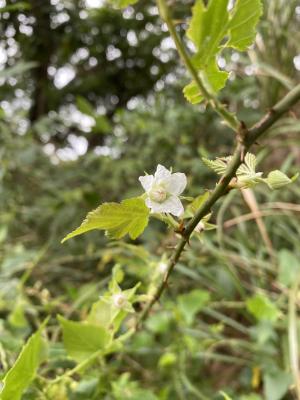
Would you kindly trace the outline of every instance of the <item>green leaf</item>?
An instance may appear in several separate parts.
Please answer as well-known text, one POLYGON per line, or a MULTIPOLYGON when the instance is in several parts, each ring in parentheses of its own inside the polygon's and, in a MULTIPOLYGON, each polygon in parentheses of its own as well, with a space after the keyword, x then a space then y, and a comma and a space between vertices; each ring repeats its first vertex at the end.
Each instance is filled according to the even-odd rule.
POLYGON ((128 234, 133 239, 135 239, 142 234, 148 223, 149 217, 149 210, 145 204, 144 200, 140 198, 133 198, 122 201, 121 203, 105 203, 97 208, 97 209, 89 213, 79 228, 78 228, 66 236, 62 241, 63 242, 73 237, 95 229, 104 230, 108 232, 109 236, 114 238, 119 239, 128 234))
POLYGON ((232 398, 228 396, 225 392, 221 391, 220 394, 223 396, 224 400, 232 400, 232 398))
POLYGON ((282 172, 279 170, 274 170, 276 171, 271 171, 268 175, 267 179, 264 180, 272 190, 280 189, 281 188, 291 183, 297 179, 298 175, 299 174, 297 174, 291 178, 290 178, 282 172))
POLYGON ((226 33, 228 23, 229 15, 227 11, 228 0, 210 0, 207 9, 202 0, 197 0, 193 8, 193 13, 189 28, 186 35, 191 39, 196 47, 197 52, 195 58, 195 65, 198 67, 207 65, 209 60, 211 60, 218 52, 221 40, 223 39, 226 33))
POLYGON ((228 157, 218 158, 214 160, 210 160, 204 157, 202 159, 203 163, 209 168, 213 170, 215 172, 220 175, 223 175, 226 171, 229 163, 232 158, 231 156, 228 157))
POLYGON ((88 115, 94 118, 95 116, 95 112, 94 108, 89 101, 87 101, 84 97, 80 96, 77 96, 76 99, 76 105, 79 111, 84 114, 88 115))
POLYGON ((276 321, 279 315, 279 311, 276 306, 276 305, 271 302, 265 295, 260 294, 256 294, 256 295, 248 299, 247 298, 246 304, 247 310, 258 320, 267 320, 272 322, 276 321))
MULTIPOLYGON (((242 165, 238 169, 236 175, 238 179, 237 186, 235 187, 251 187, 261 182, 264 182, 264 179, 260 176, 262 176, 262 172, 255 172, 256 164, 256 156, 251 153, 247 153, 244 161, 242 165)), ((227 156, 229 157, 218 158, 214 160, 210 160, 202 157, 204 164, 216 172, 217 174, 222 175, 225 173, 228 165, 232 159, 232 156, 227 156)))
POLYGON ((199 67, 207 65, 223 47, 233 47, 241 51, 245 50, 253 43, 255 36, 255 28, 262 13, 262 5, 261 0, 237 0, 232 10, 228 11, 228 0, 210 0, 207 8, 203 5, 203 0, 197 0, 193 8, 193 13, 187 35, 193 42, 196 48, 195 65, 199 67), (230 38, 223 44, 227 37, 230 38))
POLYGON ((172 318, 172 316, 167 312, 162 312, 156 313, 152 315, 147 319, 146 324, 148 330, 156 334, 161 334, 166 332, 169 330, 172 318))
POLYGON ((192 104, 196 104, 200 103, 203 99, 203 97, 198 86, 194 80, 184 87, 183 92, 184 95, 187 100, 192 104))
POLYGON ((209 223, 205 221, 205 219, 200 220, 204 223, 204 229, 205 231, 212 230, 216 229, 217 227, 217 225, 215 224, 209 223))
POLYGON ((4 7, 0 8, 0 13, 11 12, 16 11, 20 11, 27 10, 31 9, 31 5, 28 3, 23 1, 21 2, 16 2, 18 3, 8 5, 4 7))
POLYGON ((9 323, 14 326, 20 328, 25 327, 29 324, 25 316, 25 311, 27 304, 22 298, 18 298, 15 302, 14 306, 8 318, 9 323))
POLYGON ((140 283, 138 283, 133 287, 129 289, 122 291, 115 279, 110 282, 110 292, 103 295, 98 301, 94 303, 88 316, 87 321, 88 322, 95 325, 99 325, 107 329, 111 332, 116 332, 119 328, 122 322, 128 313, 132 313, 135 312, 132 304, 135 300, 135 295, 136 291, 140 285, 140 283), (117 295, 121 295, 123 299, 123 304, 117 306, 113 297, 117 295))
POLYGON ((250 393, 252 394, 244 395, 239 399, 242 400, 262 400, 262 397, 254 393, 250 393))
POLYGON ((17 400, 21 399, 22 394, 29 385, 36 375, 37 370, 41 362, 44 361, 46 353, 46 345, 42 338, 41 332, 43 328, 43 325, 36 333, 32 335, 24 346, 20 354, 12 368, 7 373, 3 381, 4 386, 1 392, 0 399, 3 400, 17 400))
MULTIPOLYGON (((209 64, 206 68, 199 72, 199 76, 201 80, 208 92, 212 93, 216 93, 220 91, 225 85, 228 78, 228 73, 224 71, 220 71, 217 66, 215 60, 209 64)), ((195 81, 193 81, 184 87, 183 91, 184 95, 188 101, 194 104, 200 103, 203 99, 203 97, 198 86, 195 81)))
POLYGON ((206 306, 210 299, 210 293, 204 290, 196 289, 189 293, 178 296, 178 301, 179 309, 183 315, 185 319, 188 324, 192 324, 194 320, 195 315, 200 311, 206 306))
POLYGON ((79 381, 74 391, 74 398, 80 400, 88 399, 92 399, 94 393, 96 389, 99 384, 99 379, 97 378, 91 377, 87 377, 79 381))
MULTIPOLYGON (((262 5, 261 0, 237 0, 232 10, 228 11, 229 0, 210 0, 207 7, 204 4, 203 0, 196 0, 195 4, 192 10, 192 16, 187 33, 188 38, 194 43, 196 52, 192 60, 195 67, 199 72, 199 76, 206 88, 211 93, 216 93, 224 87, 228 76, 228 72, 220 71, 217 65, 217 56, 225 47, 231 47, 241 51, 245 50, 253 43, 255 36, 255 29, 262 12, 262 5)), ((203 100, 200 92, 195 82, 192 82, 184 88, 184 95, 193 105, 203 100)))
POLYGON ((65 348, 69 356, 75 360, 80 362, 85 360, 95 353, 106 348, 111 343, 111 336, 107 330, 101 326, 83 322, 77 322, 68 320, 58 315, 58 319, 62 328, 63 334, 63 340, 65 348))
POLYGON ((188 207, 188 209, 193 213, 191 214, 195 214, 200 207, 206 202, 210 195, 210 194, 207 190, 205 193, 196 197, 188 207))
POLYGON ((194 5, 192 9, 192 16, 187 33, 187 37, 193 42, 197 49, 198 51, 201 44, 202 40, 203 42, 204 25, 206 8, 202 0, 196 0, 194 5))
POLYGON ((99 325, 103 327, 108 329, 115 315, 114 311, 110 303, 103 301, 103 299, 99 299, 97 302, 93 303, 91 310, 88 316, 87 322, 88 322, 94 325, 99 325))
POLYGON ((98 115, 94 117, 95 119, 95 125, 92 129, 93 132, 98 133, 98 132, 103 133, 107 133, 111 132, 112 128, 108 118, 104 115, 98 115))
MULTIPOLYGON (((159 400, 150 390, 142 389, 139 386, 138 382, 130 381, 130 374, 127 372, 119 376, 118 379, 115 379, 111 382, 113 399, 116 400, 159 400)), ((162 397, 159 398, 162 399, 162 397)))
POLYGON ((251 153, 247 153, 245 157, 245 159, 243 163, 238 169, 236 174, 238 178, 238 182, 239 184, 243 184, 243 187, 252 187, 259 183, 263 181, 262 177, 262 172, 256 172, 256 165, 257 161, 255 155, 251 153))
POLYGON ((255 28, 262 14, 262 5, 261 0, 237 0, 228 26, 230 37, 229 41, 227 42, 226 46, 235 48, 236 49, 242 51, 246 50, 253 42, 255 38, 256 32, 255 28))
POLYGON ((0 71, 0 78, 7 78, 14 77, 20 75, 29 70, 37 67, 38 65, 38 63, 34 62, 19 62, 11 67, 3 69, 5 70, 0 71))
POLYGON ((264 384, 265 400, 281 400, 287 392, 289 387, 293 380, 290 374, 284 371, 278 370, 274 373, 270 374, 269 373, 264 376, 264 384))
POLYGON ((238 168, 237 172, 237 176, 242 175, 251 175, 255 174, 257 160, 255 155, 251 153, 247 153, 245 157, 245 159, 242 165, 238 168))
POLYGON ((286 286, 288 286, 292 285, 299 276, 300 274, 300 263, 298 259, 294 254, 289 251, 285 249, 284 249, 279 252, 279 265, 278 278, 279 282, 286 286))
POLYGON ((277 339, 277 335, 275 330, 271 322, 266 320, 262 320, 256 325, 251 328, 251 334, 253 335, 253 339, 261 346, 274 342, 275 343, 277 339))
POLYGON ((160 368, 165 368, 173 365, 178 361, 177 358, 176 354, 172 352, 165 352, 160 358, 158 364, 160 368))
POLYGON ((124 8, 134 4, 137 3, 138 0, 109 0, 109 4, 110 2, 114 7, 119 8, 124 8))

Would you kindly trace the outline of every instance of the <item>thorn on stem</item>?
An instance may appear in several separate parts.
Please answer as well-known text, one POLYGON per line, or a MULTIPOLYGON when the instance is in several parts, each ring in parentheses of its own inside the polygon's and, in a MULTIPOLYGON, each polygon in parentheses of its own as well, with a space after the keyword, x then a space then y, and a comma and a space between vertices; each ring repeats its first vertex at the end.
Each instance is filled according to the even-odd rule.
POLYGON ((182 220, 182 223, 181 221, 177 229, 173 231, 176 233, 181 234, 179 235, 184 236, 185 230, 184 224, 182 220))

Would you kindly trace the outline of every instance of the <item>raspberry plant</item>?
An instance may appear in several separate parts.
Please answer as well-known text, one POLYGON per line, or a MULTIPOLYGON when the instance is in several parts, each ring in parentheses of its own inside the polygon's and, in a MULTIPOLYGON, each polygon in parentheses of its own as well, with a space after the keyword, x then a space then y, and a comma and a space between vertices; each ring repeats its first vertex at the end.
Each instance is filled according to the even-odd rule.
MULTIPOLYGON (((197 108, 201 102, 206 108, 212 108, 221 122, 225 124, 235 139, 235 147, 230 154, 221 154, 214 161, 204 157, 198 168, 210 168, 219 176, 214 187, 203 190, 195 197, 187 197, 189 186, 186 171, 178 171, 174 162, 172 171, 159 164, 156 171, 140 171, 141 193, 139 197, 124 199, 121 203, 107 202, 90 212, 80 226, 67 235, 63 240, 81 240, 76 237, 92 230, 103 230, 110 240, 119 240, 127 236, 134 241, 141 236, 152 219, 157 219, 176 234, 177 243, 171 251, 167 249, 155 267, 149 262, 149 268, 154 268, 152 283, 146 289, 137 282, 132 288, 124 290, 119 286, 117 265, 106 292, 92 306, 84 320, 76 321, 57 316, 61 328, 64 347, 68 355, 77 365, 51 380, 40 378, 44 399, 65 398, 62 387, 72 383, 72 377, 107 356, 117 353, 136 332, 144 328, 144 323, 168 286, 169 279, 184 251, 188 251, 194 240, 201 240, 208 230, 217 228, 214 222, 214 206, 218 201, 222 202, 232 190, 255 189, 257 185, 266 185, 271 190, 282 189, 295 180, 297 176, 289 177, 279 170, 257 173, 257 160, 253 152, 257 142, 300 98, 300 84, 294 87, 258 121, 253 126, 247 126, 231 108, 230 104, 223 104, 219 99, 219 93, 225 86, 231 84, 229 80, 230 72, 220 69, 218 62, 222 53, 231 49, 242 52, 247 50, 254 43, 256 28, 263 11, 260 0, 237 0, 233 2, 226 0, 195 1, 184 37, 181 37, 172 16, 176 3, 169 5, 166 0, 157 0, 157 7, 175 45, 182 63, 189 74, 191 80, 183 89, 183 97, 197 108)), ((28 340, 15 363, 5 375, 0 400, 19 400, 25 390, 37 376, 38 369, 47 358, 47 342, 43 335, 47 320, 28 340)), ((300 399, 298 360, 293 355, 297 348, 295 314, 295 300, 298 291, 296 285, 290 293, 290 308, 291 322, 289 331, 291 347, 292 370, 294 378, 294 391, 300 399)), ((196 303, 205 304, 209 299, 200 289, 191 293, 191 297, 181 297, 179 305, 183 309, 190 303, 187 323, 191 322, 198 309, 196 303)), ((246 305, 253 314, 257 308, 276 319, 277 315, 259 294, 246 305)), ((120 8, 135 4, 138 0, 111 0, 112 6, 120 8)), ((172 362, 171 356, 164 363, 172 362)), ((223 393, 224 399, 229 399, 227 394, 223 393)))

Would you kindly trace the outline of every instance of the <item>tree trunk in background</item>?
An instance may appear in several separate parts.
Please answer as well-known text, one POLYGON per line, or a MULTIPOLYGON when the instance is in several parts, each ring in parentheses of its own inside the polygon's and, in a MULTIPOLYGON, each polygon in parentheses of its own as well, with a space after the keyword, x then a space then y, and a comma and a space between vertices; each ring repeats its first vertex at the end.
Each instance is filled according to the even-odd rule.
POLYGON ((36 21, 34 25, 34 29, 33 34, 35 38, 35 48, 32 50, 33 54, 33 58, 38 64, 37 68, 33 69, 34 88, 32 96, 32 104, 29 117, 32 123, 49 111, 47 100, 48 76, 48 68, 53 50, 53 44, 51 40, 50 12, 52 7, 49 0, 30 0, 32 15, 35 17, 36 21))

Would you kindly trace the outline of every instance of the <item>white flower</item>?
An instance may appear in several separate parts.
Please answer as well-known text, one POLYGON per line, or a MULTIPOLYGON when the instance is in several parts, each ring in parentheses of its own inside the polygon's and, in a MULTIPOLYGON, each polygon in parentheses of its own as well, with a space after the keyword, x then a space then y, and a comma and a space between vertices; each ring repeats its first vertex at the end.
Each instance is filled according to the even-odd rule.
POLYGON ((147 195, 146 204, 154 213, 169 213, 179 217, 184 211, 183 206, 178 196, 184 191, 187 181, 186 177, 184 173, 172 173, 163 166, 159 164, 154 175, 147 175, 139 177, 139 179, 147 195))

